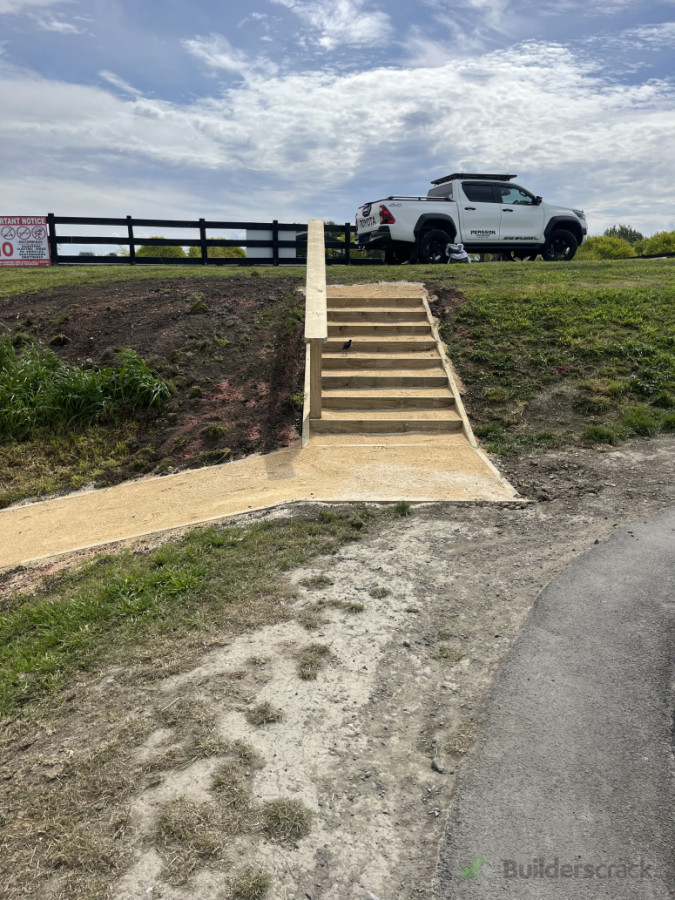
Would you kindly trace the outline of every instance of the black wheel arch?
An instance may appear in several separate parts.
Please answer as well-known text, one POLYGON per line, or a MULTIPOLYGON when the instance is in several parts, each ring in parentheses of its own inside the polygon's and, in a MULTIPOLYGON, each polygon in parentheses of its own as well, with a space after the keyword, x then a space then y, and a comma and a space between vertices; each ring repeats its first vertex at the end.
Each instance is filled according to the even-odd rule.
POLYGON ((550 219, 546 226, 544 234, 547 242, 554 230, 563 229, 569 232, 576 238, 578 246, 582 244, 583 236, 581 223, 577 220, 562 216, 555 216, 550 219))
POLYGON ((447 232, 453 241, 457 234, 457 228, 453 219, 449 216, 436 213, 431 213, 420 216, 414 228, 414 235, 417 243, 419 243, 420 236, 426 231, 434 229, 438 229, 447 232))

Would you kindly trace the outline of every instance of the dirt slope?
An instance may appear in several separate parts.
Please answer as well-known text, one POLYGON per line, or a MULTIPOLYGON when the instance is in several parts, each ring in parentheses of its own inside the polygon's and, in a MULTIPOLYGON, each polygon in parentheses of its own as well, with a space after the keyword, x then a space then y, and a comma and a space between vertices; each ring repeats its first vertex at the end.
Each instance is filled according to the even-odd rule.
POLYGON ((18 345, 28 337, 39 338, 61 357, 76 364, 109 366, 117 349, 132 348, 174 387, 174 395, 160 417, 153 413, 141 416, 140 427, 125 459, 105 477, 108 484, 154 470, 167 471, 235 458, 254 452, 266 452, 288 444, 296 433, 302 408, 289 399, 302 390, 304 298, 297 293, 297 279, 242 276, 237 278, 123 281, 93 286, 74 286, 8 298, 0 303, 0 331, 8 327, 18 345))

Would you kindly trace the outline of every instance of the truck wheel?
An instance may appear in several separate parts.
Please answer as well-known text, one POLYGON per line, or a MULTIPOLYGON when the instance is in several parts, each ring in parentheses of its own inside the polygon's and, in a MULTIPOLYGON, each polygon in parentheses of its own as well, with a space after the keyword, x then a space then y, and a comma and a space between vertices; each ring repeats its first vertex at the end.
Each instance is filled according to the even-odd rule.
POLYGON ((543 254, 543 258, 548 261, 571 261, 575 255, 578 245, 577 241, 573 234, 566 230, 562 229, 557 229, 550 236, 543 254))
POLYGON ((452 238, 445 232, 439 229, 427 231, 422 237, 420 241, 419 252, 419 261, 423 263, 443 263, 447 262, 447 258, 445 250, 447 244, 452 242, 452 238))

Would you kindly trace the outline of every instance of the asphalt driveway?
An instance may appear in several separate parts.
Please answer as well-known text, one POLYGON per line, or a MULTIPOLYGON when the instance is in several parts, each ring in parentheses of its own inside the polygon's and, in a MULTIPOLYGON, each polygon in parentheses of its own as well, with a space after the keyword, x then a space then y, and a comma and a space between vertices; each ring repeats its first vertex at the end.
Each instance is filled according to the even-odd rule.
POLYGON ((675 580, 675 507, 619 530, 608 540, 578 558, 542 592, 489 701, 479 744, 461 779, 450 815, 437 873, 436 900, 508 900, 597 900, 601 898, 659 900, 675 897, 675 850, 673 770, 673 708, 675 580))

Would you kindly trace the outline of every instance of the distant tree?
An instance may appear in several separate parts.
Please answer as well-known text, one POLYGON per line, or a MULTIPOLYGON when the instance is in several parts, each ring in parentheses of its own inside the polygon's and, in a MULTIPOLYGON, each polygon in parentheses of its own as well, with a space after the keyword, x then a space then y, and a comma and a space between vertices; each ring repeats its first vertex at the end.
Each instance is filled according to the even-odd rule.
MULTIPOLYGON (((179 258, 185 258, 186 254, 182 247, 169 245, 161 246, 143 245, 136 249, 135 257, 142 257, 179 258)), ((163 236, 152 236, 152 239, 161 239, 163 236)))
POLYGON ((603 236, 591 236, 579 249, 577 253, 577 258, 582 259, 622 259, 637 256, 636 251, 632 245, 627 241, 615 236, 603 236))
POLYGON ((632 245, 644 239, 643 234, 629 226, 620 224, 611 227, 605 230, 604 236, 609 237, 616 237, 626 241, 632 245))
POLYGON ((654 233, 651 237, 645 239, 641 246, 641 252, 646 255, 665 253, 675 253, 675 231, 665 232, 654 233))
MULTIPOLYGON (((242 247, 227 247, 217 246, 207 248, 207 254, 208 258, 246 258, 246 253, 242 247)), ((188 257, 193 258, 201 258, 201 246, 190 246, 188 253, 188 257)))

